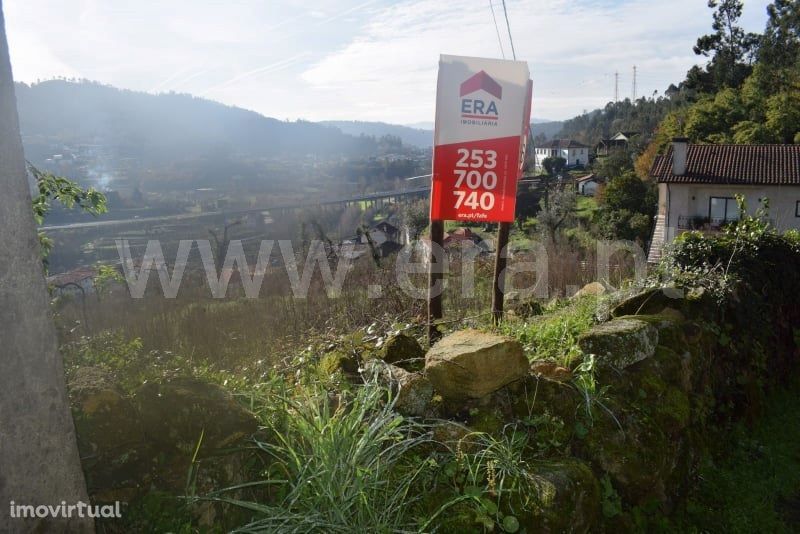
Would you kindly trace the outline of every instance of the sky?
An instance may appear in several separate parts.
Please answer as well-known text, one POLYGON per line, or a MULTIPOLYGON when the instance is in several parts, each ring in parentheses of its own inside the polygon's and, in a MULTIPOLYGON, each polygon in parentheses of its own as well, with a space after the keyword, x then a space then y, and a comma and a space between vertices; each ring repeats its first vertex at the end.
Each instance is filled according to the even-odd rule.
MULTIPOLYGON (((158 93, 171 91, 193 94, 281 119, 381 121, 402 124, 433 122, 438 54, 507 58, 512 56, 501 0, 126 0, 7 0, 3 1, 14 79, 28 83, 60 76, 90 79, 122 88, 158 93), (500 35, 493 22, 492 1, 500 35)), ((517 59, 528 61, 534 83, 533 117, 561 120, 604 105, 614 98, 614 72, 619 72, 619 98, 631 97, 633 65, 637 66, 638 95, 650 96, 683 79, 690 66, 705 61, 691 51, 698 36, 710 32, 711 11, 703 0, 505 0, 517 59)), ((746 0, 741 24, 749 31, 763 31, 768 0, 746 0)))

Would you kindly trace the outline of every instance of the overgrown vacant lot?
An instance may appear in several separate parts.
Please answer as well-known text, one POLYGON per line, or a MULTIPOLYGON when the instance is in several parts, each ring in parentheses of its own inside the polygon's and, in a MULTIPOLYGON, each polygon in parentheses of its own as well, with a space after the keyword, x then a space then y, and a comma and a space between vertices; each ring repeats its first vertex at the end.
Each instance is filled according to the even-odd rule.
POLYGON ((496 328, 480 307, 459 309, 460 320, 442 324, 446 337, 425 355, 419 311, 392 316, 392 309, 333 318, 345 304, 332 304, 312 336, 258 339, 258 317, 270 321, 271 301, 168 304, 149 328, 189 339, 191 323, 208 346, 153 348, 131 334, 136 324, 69 339, 64 346, 79 441, 92 497, 99 502, 120 499, 130 502, 124 523, 102 523, 102 530, 290 532, 448 532, 793 531, 796 527, 798 441, 793 375, 796 371, 798 309, 793 297, 799 288, 800 240, 796 234, 778 235, 757 219, 747 218, 716 238, 687 233, 644 285, 610 293, 597 283, 571 299, 514 302, 506 320, 496 328), (241 338, 202 337, 218 323, 234 317, 242 321, 241 338))

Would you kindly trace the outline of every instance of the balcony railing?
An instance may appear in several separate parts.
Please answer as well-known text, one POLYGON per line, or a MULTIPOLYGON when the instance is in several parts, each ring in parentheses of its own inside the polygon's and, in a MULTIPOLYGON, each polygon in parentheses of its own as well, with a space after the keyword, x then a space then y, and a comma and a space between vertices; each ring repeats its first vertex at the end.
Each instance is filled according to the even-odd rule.
MULTIPOLYGON (((677 225, 678 229, 686 230, 713 231, 718 230, 729 224, 734 223, 738 221, 738 217, 734 218, 712 218, 705 216, 679 216, 677 225)), ((771 225, 775 226, 775 219, 763 219, 771 225)))

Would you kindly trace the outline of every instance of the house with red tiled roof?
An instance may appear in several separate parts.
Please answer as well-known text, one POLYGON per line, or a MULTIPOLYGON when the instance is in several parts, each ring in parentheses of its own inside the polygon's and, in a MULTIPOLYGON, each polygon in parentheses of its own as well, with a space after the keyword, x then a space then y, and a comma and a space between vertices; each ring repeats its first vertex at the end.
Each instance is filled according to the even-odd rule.
POLYGON ((657 183, 659 194, 658 215, 648 258, 650 262, 659 262, 663 247, 681 233, 689 230, 716 231, 726 224, 738 220, 739 214, 735 196, 740 195, 744 197, 750 212, 755 212, 763 199, 769 199, 769 220, 779 230, 800 229, 800 145, 710 145, 690 144, 687 139, 677 137, 665 155, 656 158, 649 174, 657 183))
POLYGON ((93 267, 83 266, 64 273, 55 274, 47 277, 47 283, 55 293, 61 295, 76 293, 85 294, 94 290, 94 279, 98 272, 93 267))

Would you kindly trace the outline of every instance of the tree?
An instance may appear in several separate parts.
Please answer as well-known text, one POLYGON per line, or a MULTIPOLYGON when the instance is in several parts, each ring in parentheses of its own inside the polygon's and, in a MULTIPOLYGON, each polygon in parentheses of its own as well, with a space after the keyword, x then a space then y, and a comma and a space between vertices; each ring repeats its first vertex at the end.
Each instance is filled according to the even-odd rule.
POLYGON ((602 177, 608 179, 612 179, 621 175, 624 173, 633 169, 632 159, 626 150, 621 149, 611 150, 609 155, 603 158, 598 158, 594 166, 595 172, 602 177))
MULTIPOLYGON (((699 38, 693 49, 696 54, 712 58, 705 71, 711 76, 715 89, 726 87, 739 87, 751 70, 750 66, 757 48, 758 36, 752 33, 746 33, 737 23, 742 14, 743 4, 742 0, 708 0, 708 7, 714 10, 712 28, 714 32, 699 38)), ((697 71, 690 72, 687 78, 697 77, 697 71)))
POLYGON ((223 225, 223 233, 221 239, 213 229, 208 230, 214 241, 214 254, 215 266, 218 273, 221 273, 230 242, 229 233, 230 228, 243 224, 241 220, 237 220, 230 223, 224 222, 223 225))
POLYGON ((56 332, 49 313, 49 305, 27 180, 2 8, 0 3, 0 177, 3 193, 0 197, 0 224, 7 236, 0 262, 0 337, 3 346, 0 355, 0 482, 0 530, 7 532, 92 532, 92 519, 11 519, 9 503, 60 505, 62 501, 73 503, 88 500, 76 442, 75 430, 68 403, 63 365, 57 346, 56 332))
POLYGON ((647 239, 655 211, 657 200, 655 189, 652 185, 642 181, 632 172, 628 171, 610 181, 604 190, 603 201, 598 217, 598 225, 599 233, 608 239, 637 239, 641 241, 647 239))
POLYGON ((796 135, 800 129, 800 91, 789 91, 781 92, 771 96, 766 103, 766 127, 776 141, 780 143, 793 143, 796 135))
POLYGON ((788 69, 796 66, 800 57, 800 0, 776 0, 767 7, 768 19, 766 28, 761 40, 758 53, 759 62, 764 65, 777 76, 773 76, 771 80, 773 84, 778 83, 780 88, 785 88, 788 80, 780 75, 788 69))
POLYGON ((557 187, 540 201, 540 209, 537 219, 537 225, 551 240, 555 244, 559 232, 562 227, 566 226, 575 213, 576 205, 576 194, 573 187, 557 187))
POLYGON ((416 241, 421 233, 429 224, 429 218, 428 205, 426 201, 418 201, 407 204, 403 207, 401 215, 402 224, 406 229, 408 233, 408 237, 410 241, 416 241))
POLYGON ((554 176, 560 173, 565 167, 567 162, 565 158, 561 157, 549 157, 544 159, 542 163, 544 167, 548 174, 554 176))

